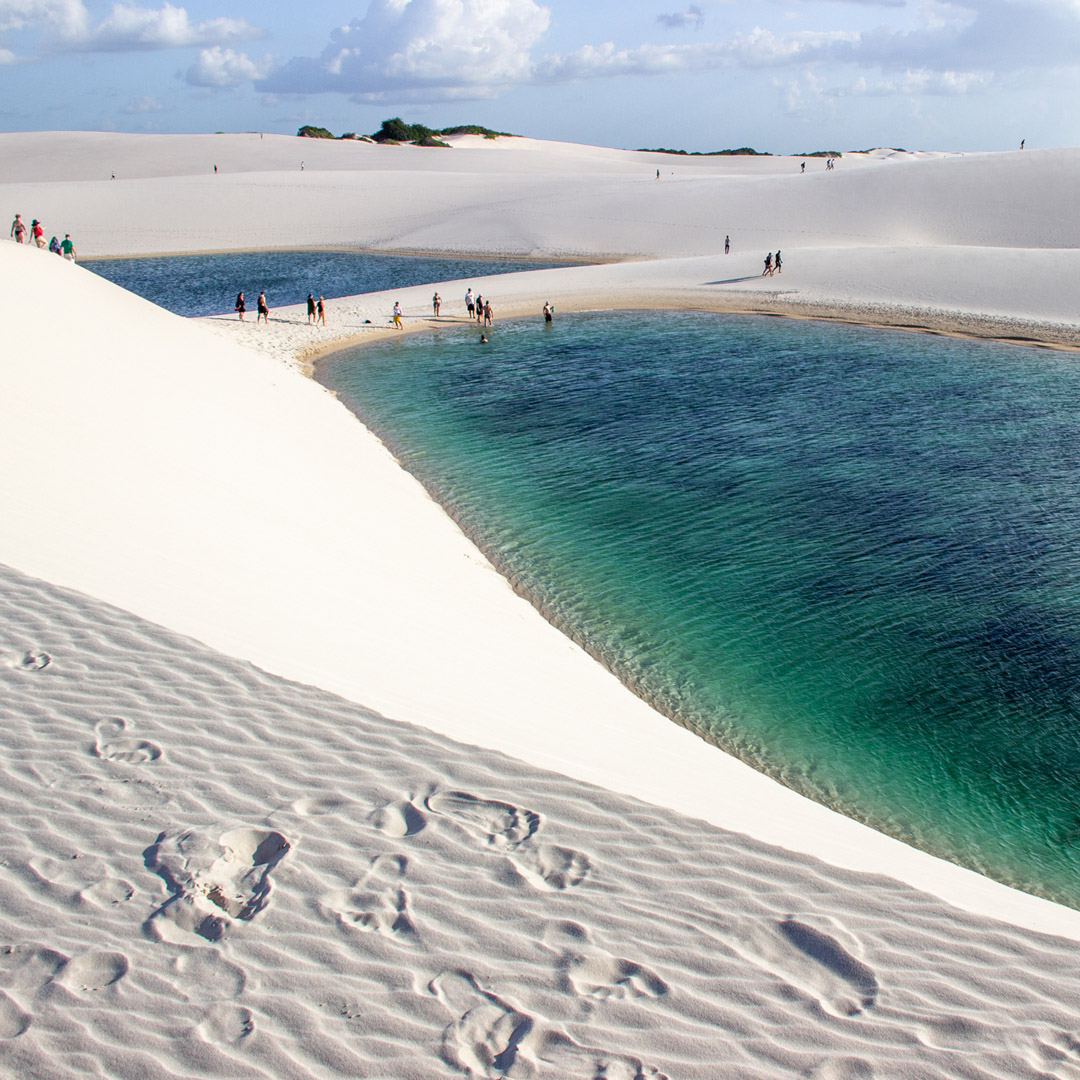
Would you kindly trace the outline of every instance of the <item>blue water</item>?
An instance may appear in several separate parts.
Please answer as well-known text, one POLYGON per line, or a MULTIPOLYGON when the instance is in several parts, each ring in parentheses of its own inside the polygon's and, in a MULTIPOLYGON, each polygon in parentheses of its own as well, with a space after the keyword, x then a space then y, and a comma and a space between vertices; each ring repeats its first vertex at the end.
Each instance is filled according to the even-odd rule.
POLYGON ((330 298, 465 278, 561 266, 565 263, 502 259, 453 258, 328 251, 265 251, 91 260, 83 263, 86 268, 174 313, 185 316, 202 316, 232 311, 237 293, 243 290, 252 308, 259 292, 264 290, 271 308, 303 303, 309 293, 330 298))
POLYGON ((464 328, 377 344, 325 361, 319 374, 380 435, 538 607, 668 715, 798 790, 897 837, 1019 887, 1080 907, 1080 363, 1071 355, 986 343, 805 322, 691 313, 602 313, 496 325, 486 347, 464 328))

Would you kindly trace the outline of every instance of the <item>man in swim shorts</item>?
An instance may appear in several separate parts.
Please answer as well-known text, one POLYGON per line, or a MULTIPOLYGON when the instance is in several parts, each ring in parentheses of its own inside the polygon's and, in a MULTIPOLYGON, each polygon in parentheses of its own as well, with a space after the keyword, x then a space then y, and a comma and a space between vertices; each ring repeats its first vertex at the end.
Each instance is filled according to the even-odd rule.
POLYGON ((265 293, 261 291, 258 296, 257 301, 257 324, 261 318, 268 323, 268 307, 265 296, 265 293))

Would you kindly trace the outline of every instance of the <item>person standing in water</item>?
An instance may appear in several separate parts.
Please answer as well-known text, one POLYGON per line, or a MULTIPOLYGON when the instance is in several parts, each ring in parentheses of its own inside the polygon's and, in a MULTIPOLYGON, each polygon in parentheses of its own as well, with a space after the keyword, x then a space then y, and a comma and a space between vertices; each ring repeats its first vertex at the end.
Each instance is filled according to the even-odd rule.
POLYGON ((268 323, 268 307, 265 296, 265 292, 261 291, 258 296, 257 301, 257 325, 260 319, 268 323))
POLYGON ((544 303, 543 312, 545 323, 550 324, 553 320, 554 308, 549 301, 544 303))
POLYGON ((484 318, 484 325, 489 326, 492 324, 493 316, 492 308, 489 299, 484 304, 483 314, 484 318))
POLYGON ((483 318, 484 301, 482 296, 478 294, 476 298, 475 310, 477 323, 480 323, 483 318))
POLYGON ((241 291, 238 295, 235 304, 234 309, 238 314, 240 321, 243 321, 246 308, 243 292, 241 291))
POLYGON ((471 287, 469 287, 465 295, 465 302, 469 319, 471 320, 474 314, 475 308, 474 296, 471 287))

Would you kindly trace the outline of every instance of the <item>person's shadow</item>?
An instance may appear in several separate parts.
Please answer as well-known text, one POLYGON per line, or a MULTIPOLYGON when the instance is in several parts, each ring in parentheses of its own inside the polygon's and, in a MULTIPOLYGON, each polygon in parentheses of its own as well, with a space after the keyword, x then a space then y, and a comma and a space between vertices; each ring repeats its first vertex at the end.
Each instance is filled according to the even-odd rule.
POLYGON ((754 280, 763 275, 749 275, 749 276, 706 282, 705 285, 719 285, 740 283, 742 282, 754 280))

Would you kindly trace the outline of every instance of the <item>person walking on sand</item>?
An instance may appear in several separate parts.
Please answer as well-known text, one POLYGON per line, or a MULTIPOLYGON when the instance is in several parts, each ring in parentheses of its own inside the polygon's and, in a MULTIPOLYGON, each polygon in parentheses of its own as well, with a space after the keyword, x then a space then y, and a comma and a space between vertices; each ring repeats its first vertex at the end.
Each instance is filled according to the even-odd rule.
POLYGON ((1026 139, 1021 139, 1020 145, 1020 149, 1024 151, 1026 139))
POLYGON ((258 296, 257 301, 257 325, 260 319, 268 323, 268 307, 265 296, 265 292, 261 291, 258 296))
POLYGON ((235 304, 234 309, 238 314, 240 321, 243 321, 246 308, 243 292, 241 290, 238 294, 235 304))
POLYGON ((782 272, 782 266, 781 253, 779 249, 775 254, 773 262, 775 272, 778 273, 782 272))
POLYGON ((320 296, 317 303, 317 314, 316 325, 320 324, 325 326, 325 309, 324 298, 320 296))
POLYGON ((469 319, 471 320, 474 314, 475 307, 474 296, 471 287, 469 287, 465 295, 465 302, 469 319))
POLYGON ((807 162, 803 161, 800 167, 800 171, 801 173, 805 173, 806 163, 807 162))
POLYGON ((16 213, 11 227, 10 234, 15 240, 15 242, 21 244, 25 242, 25 238, 26 228, 19 213, 16 213))
POLYGON ((436 291, 433 296, 432 300, 434 317, 438 317, 440 313, 441 303, 441 298, 438 292, 436 291))
POLYGON ((311 324, 315 322, 316 312, 316 306, 313 294, 309 294, 307 298, 307 311, 308 323, 311 324))
POLYGON ((730 236, 726 234, 724 244, 724 251, 725 255, 730 254, 730 236))
POLYGON ((493 317, 492 309, 490 301, 485 301, 483 315, 484 313, 484 326, 491 326, 493 317))
POLYGON ((66 260, 71 261, 75 261, 76 255, 76 251, 73 242, 71 241, 70 234, 65 234, 65 237, 60 246, 62 257, 66 260))
POLYGON ((33 219, 31 226, 31 235, 34 243, 40 250, 46 246, 43 234, 43 228, 41 224, 37 219, 33 219))
POLYGON ((549 301, 544 304, 543 311, 544 319, 546 324, 550 324, 553 320, 554 307, 549 301))
POLYGON ((770 252, 765 255, 764 266, 762 276, 771 276, 773 271, 772 257, 772 253, 770 252))
POLYGON ((401 329, 403 328, 402 319, 403 310, 399 302, 395 302, 393 309, 393 323, 396 328, 401 329))

